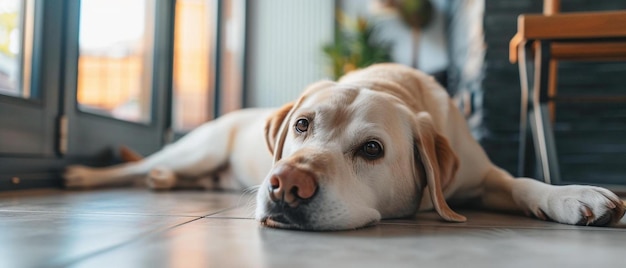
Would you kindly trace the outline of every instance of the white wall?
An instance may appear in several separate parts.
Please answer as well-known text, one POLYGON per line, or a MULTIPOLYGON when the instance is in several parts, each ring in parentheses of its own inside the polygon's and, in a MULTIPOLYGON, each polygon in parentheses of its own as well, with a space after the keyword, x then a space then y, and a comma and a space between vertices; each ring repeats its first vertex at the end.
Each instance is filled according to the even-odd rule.
POLYGON ((254 0, 248 2, 248 27, 247 90, 246 107, 263 107, 278 106, 295 99, 306 86, 311 83, 327 77, 324 68, 324 58, 321 48, 323 44, 331 41, 333 37, 334 11, 334 0, 254 0))

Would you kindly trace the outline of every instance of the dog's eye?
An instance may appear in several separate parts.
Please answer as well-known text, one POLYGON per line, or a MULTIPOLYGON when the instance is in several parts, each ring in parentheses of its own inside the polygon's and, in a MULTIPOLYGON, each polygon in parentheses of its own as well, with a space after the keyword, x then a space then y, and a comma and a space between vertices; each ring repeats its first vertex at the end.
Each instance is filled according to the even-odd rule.
POLYGON ((377 159, 383 156, 383 149, 381 144, 377 141, 368 141, 362 146, 361 151, 362 156, 363 156, 368 159, 372 160, 377 159))
POLYGON ((301 133, 305 132, 308 130, 309 122, 307 119, 298 119, 295 124, 294 127, 296 131, 296 132, 301 133))

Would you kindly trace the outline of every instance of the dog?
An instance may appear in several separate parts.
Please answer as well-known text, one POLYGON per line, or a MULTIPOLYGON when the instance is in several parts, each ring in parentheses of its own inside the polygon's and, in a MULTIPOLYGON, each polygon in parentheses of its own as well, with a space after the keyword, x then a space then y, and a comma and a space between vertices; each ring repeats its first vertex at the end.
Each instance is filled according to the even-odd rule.
POLYGON ((434 209, 446 222, 463 222, 467 219, 450 208, 447 202, 462 203, 471 201, 488 210, 522 212, 540 219, 575 225, 612 225, 619 221, 625 212, 625 205, 614 193, 604 188, 578 185, 554 186, 529 178, 515 178, 491 162, 485 152, 471 134, 464 118, 442 87, 432 77, 412 68, 386 62, 351 72, 337 81, 320 81, 309 86, 297 100, 277 109, 246 109, 234 112, 202 125, 175 143, 142 160, 104 168, 70 166, 64 175, 66 187, 89 187, 125 182, 138 176, 147 175, 147 184, 154 189, 195 186, 216 187, 214 177, 234 188, 258 185, 255 216, 260 223, 270 227, 309 230, 347 230, 373 225, 383 219, 412 216, 418 211, 434 209))

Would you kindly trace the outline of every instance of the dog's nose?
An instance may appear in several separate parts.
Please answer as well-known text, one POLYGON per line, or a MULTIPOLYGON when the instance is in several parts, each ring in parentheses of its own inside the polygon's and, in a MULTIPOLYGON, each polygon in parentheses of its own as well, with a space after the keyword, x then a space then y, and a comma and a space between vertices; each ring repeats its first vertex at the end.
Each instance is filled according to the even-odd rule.
POLYGON ((270 179, 271 190, 270 194, 273 201, 284 201, 292 207, 295 207, 299 205, 299 201, 312 198, 318 189, 316 180, 310 172, 297 168, 289 164, 283 164, 275 168, 270 179))

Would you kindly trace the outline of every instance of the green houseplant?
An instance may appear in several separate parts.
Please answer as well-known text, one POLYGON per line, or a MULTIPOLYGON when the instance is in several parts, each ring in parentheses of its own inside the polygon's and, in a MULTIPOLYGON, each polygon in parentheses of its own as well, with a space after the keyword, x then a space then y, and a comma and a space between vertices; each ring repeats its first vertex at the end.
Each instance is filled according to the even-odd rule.
POLYGON ((390 45, 376 40, 373 38, 375 31, 375 26, 362 17, 351 18, 340 12, 337 16, 338 23, 336 25, 334 42, 326 44, 322 48, 324 53, 330 61, 329 71, 334 79, 337 79, 347 72, 357 69, 366 67, 375 63, 391 61, 390 52, 390 45))

